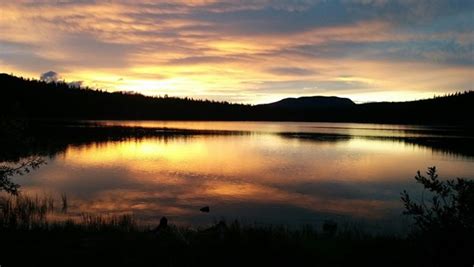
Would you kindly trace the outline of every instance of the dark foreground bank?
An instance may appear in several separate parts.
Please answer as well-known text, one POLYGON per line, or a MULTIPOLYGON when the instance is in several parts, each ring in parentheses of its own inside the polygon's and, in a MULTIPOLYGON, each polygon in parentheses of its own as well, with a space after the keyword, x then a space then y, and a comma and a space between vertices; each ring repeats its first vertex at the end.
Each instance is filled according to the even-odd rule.
POLYGON ((196 228, 175 226, 164 218, 158 226, 143 227, 137 224, 131 215, 111 216, 103 216, 83 214, 78 217, 66 219, 68 203, 65 195, 59 204, 48 197, 29 197, 21 196, 13 197, 4 195, 0 200, 1 209, 0 220, 0 263, 2 267, 15 266, 471 266, 473 261, 470 241, 473 236, 471 232, 456 233, 448 230, 443 233, 429 232, 414 232, 408 236, 376 235, 368 234, 355 227, 342 227, 333 222, 325 222, 322 227, 304 226, 293 228, 282 226, 245 225, 238 222, 226 222, 222 221, 208 227, 196 228))
POLYGON ((435 255, 432 251, 423 248, 419 240, 386 236, 371 236, 352 230, 334 232, 330 229, 320 230, 308 227, 292 230, 282 226, 245 226, 235 222, 230 224, 221 222, 208 228, 197 229, 181 228, 171 225, 157 229, 138 229, 130 218, 126 216, 112 220, 106 220, 90 217, 88 222, 79 224, 71 222, 34 226, 28 229, 1 229, 1 266, 222 266, 378 266, 436 266, 435 255))
POLYGON ((272 226, 265 227, 243 226, 238 223, 227 224, 222 222, 206 229, 179 228, 174 226, 169 226, 165 229, 155 230, 139 230, 130 225, 127 219, 111 224, 94 222, 89 225, 80 225, 69 222, 61 225, 54 224, 41 228, 7 230, 3 229, 1 235, 1 266, 258 266, 469 266, 472 259, 468 258, 469 249, 461 244, 430 243, 429 238, 402 238, 390 236, 369 236, 355 231, 340 231, 336 233, 305 227, 298 230, 272 226))

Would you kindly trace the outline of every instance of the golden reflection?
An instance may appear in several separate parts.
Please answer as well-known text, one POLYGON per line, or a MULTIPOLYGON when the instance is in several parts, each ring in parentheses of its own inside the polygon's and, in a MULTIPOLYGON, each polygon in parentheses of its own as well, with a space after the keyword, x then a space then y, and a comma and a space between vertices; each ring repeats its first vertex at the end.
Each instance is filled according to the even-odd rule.
MULTIPOLYGON (((199 207, 210 204, 214 216, 246 216, 245 211, 265 207, 287 207, 316 214, 324 213, 369 218, 382 218, 388 212, 400 209, 399 194, 410 183, 417 170, 436 165, 440 170, 443 177, 467 177, 474 172, 474 165, 435 153, 429 149, 394 141, 356 137, 340 141, 316 141, 288 138, 264 131, 245 135, 228 135, 134 139, 81 146, 69 146, 63 155, 55 158, 48 164, 19 181, 27 192, 36 194, 45 188, 55 192, 66 192, 71 198, 71 213, 76 214, 87 212, 111 214, 118 213, 132 213, 147 221, 158 220, 163 214, 184 222, 200 217, 199 207), (241 204, 244 209, 233 213, 241 204)), ((271 123, 259 125, 261 129, 282 130, 271 123)), ((231 123, 220 123, 222 128, 236 127, 231 123)), ((305 127, 306 124, 289 124, 289 127, 305 127)), ((195 127, 210 127, 196 121, 195 127)), ((171 125, 190 125, 182 122, 171 125)))

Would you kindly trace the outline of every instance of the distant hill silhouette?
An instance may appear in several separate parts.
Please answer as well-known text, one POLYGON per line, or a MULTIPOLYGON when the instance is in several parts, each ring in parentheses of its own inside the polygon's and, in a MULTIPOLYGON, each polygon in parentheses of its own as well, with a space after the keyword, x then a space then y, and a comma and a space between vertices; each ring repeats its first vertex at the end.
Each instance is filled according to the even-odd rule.
POLYGON ((272 107, 294 109, 305 109, 317 107, 322 108, 339 108, 344 107, 342 108, 352 107, 356 105, 353 101, 347 98, 343 98, 331 96, 304 96, 306 97, 292 98, 286 98, 276 102, 272 103, 259 105, 260 106, 272 107))
POLYGON ((460 124, 472 126, 474 121, 471 115, 474 102, 474 91, 455 94, 423 100, 403 102, 385 102, 361 104, 354 104, 350 99, 334 97, 323 97, 319 96, 284 99, 274 103, 259 105, 248 105, 187 98, 165 97, 150 97, 134 93, 117 92, 113 93, 87 88, 72 87, 66 83, 48 83, 41 81, 21 78, 5 74, 0 74, 0 116, 29 118, 64 119, 134 119, 175 120, 258 120, 281 121, 322 121, 345 122, 402 123, 429 124, 460 124))

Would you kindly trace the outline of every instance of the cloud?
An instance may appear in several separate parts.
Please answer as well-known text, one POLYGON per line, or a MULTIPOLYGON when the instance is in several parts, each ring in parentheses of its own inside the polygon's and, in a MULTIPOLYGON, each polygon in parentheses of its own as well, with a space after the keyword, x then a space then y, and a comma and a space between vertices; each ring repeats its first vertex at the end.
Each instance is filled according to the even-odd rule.
POLYGON ((68 82, 68 84, 70 87, 79 88, 82 86, 83 82, 84 81, 71 81, 73 82, 68 82))
POLYGON ((190 56, 192 57, 188 57, 173 59, 168 61, 168 64, 175 65, 188 65, 201 64, 216 63, 220 63, 232 61, 236 60, 236 58, 223 57, 217 56, 190 56))
POLYGON ((277 81, 279 80, 268 81, 264 81, 256 83, 248 83, 247 85, 255 90, 270 95, 275 93, 277 94, 300 95, 317 95, 321 94, 325 95, 330 94, 338 94, 341 92, 362 89, 370 89, 373 85, 365 81, 358 80, 353 78, 347 78, 349 79, 327 80, 309 80, 303 81, 299 80, 277 81))
POLYGON ((45 72, 40 75, 40 80, 43 81, 48 82, 46 83, 57 82, 61 80, 61 79, 60 75, 56 72, 52 71, 47 71, 49 72, 45 72))
POLYGON ((70 86, 70 87, 79 88, 82 86, 83 82, 84 81, 77 81, 67 82, 62 78, 60 74, 54 71, 49 71, 42 73, 40 76, 40 80, 48 83, 57 82, 64 82, 70 86))
POLYGON ((298 76, 307 76, 316 74, 316 72, 310 69, 301 68, 297 67, 276 67, 268 69, 269 72, 277 75, 281 75, 298 76))
POLYGON ((74 81, 83 81, 83 85, 102 88, 108 90, 136 90, 145 93, 196 96, 241 101, 244 97, 248 102, 261 103, 267 96, 281 93, 285 87, 285 94, 308 93, 303 88, 314 88, 313 84, 335 94, 350 92, 374 95, 404 89, 429 96, 436 90, 472 90, 472 68, 474 64, 472 55, 474 23, 472 19, 474 1, 464 0, 392 0, 315 0, 293 1, 268 0, 244 1, 210 0, 184 1, 65 1, 45 0, 33 4, 26 1, 2 1, 2 15, 0 19, 0 60, 2 71, 32 77, 46 69, 52 69, 74 81), (371 81, 371 86, 339 79, 345 76, 355 77, 360 82, 371 81), (408 68, 414 63, 417 67, 416 78, 408 68))

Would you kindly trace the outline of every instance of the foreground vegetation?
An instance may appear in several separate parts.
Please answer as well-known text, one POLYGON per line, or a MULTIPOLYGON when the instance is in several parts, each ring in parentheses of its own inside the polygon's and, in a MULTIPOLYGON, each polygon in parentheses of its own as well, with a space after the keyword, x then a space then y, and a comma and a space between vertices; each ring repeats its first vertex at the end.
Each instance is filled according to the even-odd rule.
POLYGON ((244 225, 236 221, 230 223, 222 221, 208 227, 198 228, 176 226, 169 223, 164 217, 158 226, 140 226, 131 215, 107 216, 84 214, 78 217, 67 217, 68 203, 66 195, 57 202, 52 196, 30 197, 22 195, 4 195, 0 200, 0 260, 2 266, 88 266, 92 265, 113 266, 272 266, 471 266, 474 259, 472 254, 474 193, 474 181, 462 179, 442 181, 438 179, 435 168, 429 168, 426 178, 420 173, 414 178, 431 193, 431 202, 426 201, 416 202, 405 191, 402 195, 407 215, 414 216, 415 225, 411 234, 407 236, 373 235, 354 227, 344 229, 333 222, 327 222, 319 229, 309 225, 300 227, 244 225))
POLYGON ((377 266, 382 262, 387 266, 412 265, 416 259, 414 243, 410 240, 388 236, 374 236, 352 229, 338 229, 336 224, 328 222, 320 230, 310 226, 291 228, 283 226, 265 226, 243 225, 238 222, 227 223, 222 221, 211 226, 203 228, 179 227, 162 221, 158 227, 140 227, 131 215, 112 216, 100 216, 84 214, 78 218, 53 220, 47 215, 55 212, 59 214, 64 213, 64 204, 55 202, 51 197, 28 197, 20 196, 3 198, 1 202, 2 208, 0 219, 2 266, 88 266, 92 265, 123 266, 238 266, 254 265, 275 266, 298 266, 318 264, 322 266, 347 266, 355 263, 370 266, 377 266))

